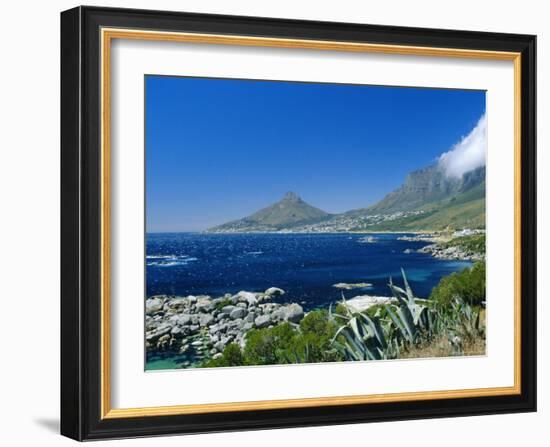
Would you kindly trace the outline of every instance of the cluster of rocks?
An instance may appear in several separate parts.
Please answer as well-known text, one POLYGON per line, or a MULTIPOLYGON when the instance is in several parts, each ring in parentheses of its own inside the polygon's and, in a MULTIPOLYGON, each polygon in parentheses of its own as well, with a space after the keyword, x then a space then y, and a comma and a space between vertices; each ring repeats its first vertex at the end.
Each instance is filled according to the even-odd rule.
POLYGON ((358 239, 357 242, 362 243, 374 243, 378 240, 372 236, 365 236, 358 239))
POLYGON ((214 298, 205 295, 197 296, 173 297, 162 295, 147 298, 145 308, 146 348, 149 353, 169 350, 181 354, 192 353, 195 359, 218 358, 229 343, 237 343, 243 348, 246 342, 246 334, 250 329, 271 327, 282 322, 299 323, 304 316, 303 308, 298 303, 282 304, 271 302, 272 298, 286 293, 281 289, 272 287, 261 293, 242 291, 234 295, 227 294, 222 297, 214 298))
POLYGON ((480 253, 465 249, 461 247, 457 246, 452 246, 446 247, 436 243, 434 244, 428 245, 418 250, 418 252, 430 254, 434 257, 440 259, 451 260, 476 261, 480 261, 484 259, 484 255, 480 253))
POLYGON ((435 238, 438 237, 434 234, 430 233, 422 233, 420 234, 416 234, 412 236, 405 235, 397 237, 397 240, 401 241, 416 242, 434 242, 435 238))
POLYGON ((363 312, 371 307, 378 305, 384 305, 396 303, 398 300, 392 297, 377 296, 363 295, 361 296, 357 296, 350 299, 346 300, 345 305, 351 310, 355 312, 363 312))
POLYGON ((368 288, 372 287, 372 283, 367 283, 363 282, 361 283, 341 283, 333 284, 332 287, 340 289, 348 290, 359 289, 368 288))

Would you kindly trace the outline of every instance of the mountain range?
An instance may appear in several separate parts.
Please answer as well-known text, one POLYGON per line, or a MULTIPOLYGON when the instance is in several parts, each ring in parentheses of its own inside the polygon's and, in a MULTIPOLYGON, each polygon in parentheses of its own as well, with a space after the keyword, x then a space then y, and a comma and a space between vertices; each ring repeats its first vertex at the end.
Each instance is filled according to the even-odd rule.
POLYGON ((246 217, 208 229, 207 232, 330 232, 353 231, 429 231, 465 228, 485 228, 485 166, 464 173, 460 178, 447 175, 439 165, 435 164, 412 172, 406 177, 402 185, 371 206, 338 214, 330 214, 307 203, 293 192, 287 192, 281 200, 246 217))

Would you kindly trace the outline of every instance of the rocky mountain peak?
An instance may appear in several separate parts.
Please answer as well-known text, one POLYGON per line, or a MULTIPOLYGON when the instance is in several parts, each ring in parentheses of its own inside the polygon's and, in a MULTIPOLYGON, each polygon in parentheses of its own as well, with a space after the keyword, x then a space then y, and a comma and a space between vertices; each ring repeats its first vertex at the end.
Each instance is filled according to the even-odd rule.
POLYGON ((295 193, 291 191, 287 192, 286 192, 282 199, 282 200, 286 201, 290 201, 297 202, 301 200, 301 198, 295 193))
POLYGON ((466 173, 460 178, 448 177, 442 169, 436 164, 413 171, 408 174, 404 182, 400 187, 386 195, 381 201, 361 211, 370 214, 382 213, 389 214, 401 211, 407 211, 417 209, 429 203, 433 203, 450 198, 460 193, 465 192, 482 184, 485 180, 485 167, 481 167, 466 173))
POLYGON ((208 230, 212 232, 254 232, 275 231, 292 228, 293 226, 320 221, 329 218, 331 215, 322 210, 310 205, 303 200, 295 192, 287 192, 281 200, 258 211, 242 219, 226 223, 208 230))

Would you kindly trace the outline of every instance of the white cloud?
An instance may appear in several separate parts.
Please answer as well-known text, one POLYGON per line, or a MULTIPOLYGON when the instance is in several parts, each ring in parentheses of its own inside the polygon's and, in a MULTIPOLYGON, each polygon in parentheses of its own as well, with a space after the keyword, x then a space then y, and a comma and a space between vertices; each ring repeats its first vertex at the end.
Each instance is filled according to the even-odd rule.
POLYGON ((480 119, 472 131, 459 142, 453 146, 451 150, 442 154, 439 158, 439 165, 445 172, 447 176, 452 177, 461 178, 463 174, 474 169, 485 165, 486 161, 487 133, 487 119, 485 113, 480 119))

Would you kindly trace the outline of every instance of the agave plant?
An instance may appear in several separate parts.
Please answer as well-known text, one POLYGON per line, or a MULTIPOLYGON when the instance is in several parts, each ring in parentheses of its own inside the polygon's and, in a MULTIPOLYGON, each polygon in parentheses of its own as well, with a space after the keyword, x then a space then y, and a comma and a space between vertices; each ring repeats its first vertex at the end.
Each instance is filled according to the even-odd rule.
POLYGON ((403 269, 401 269, 403 278, 404 288, 395 285, 390 276, 389 287, 396 300, 397 304, 388 304, 380 306, 372 316, 365 312, 354 311, 346 302, 342 293, 342 301, 344 314, 333 314, 330 307, 330 316, 341 325, 331 343, 349 360, 374 360, 395 358, 402 349, 407 345, 419 343, 423 338, 429 338, 433 336, 434 318, 433 312, 428 306, 426 301, 415 297, 403 269))
POLYGON ((387 329, 385 330, 379 317, 371 317, 365 313, 355 311, 351 307, 347 305, 344 297, 342 293, 342 301, 344 314, 332 314, 332 307, 329 308, 329 314, 331 319, 339 318, 341 326, 337 331, 331 342, 334 347, 348 360, 376 360, 392 358, 397 354, 395 343, 388 343, 387 336, 387 329))
POLYGON ((454 332, 464 340, 468 340, 470 341, 474 340, 478 337, 483 335, 484 329, 481 324, 480 311, 479 309, 475 308, 460 298, 456 298, 451 305, 453 314, 456 316, 456 322, 454 326, 454 332))
POLYGON ((459 297, 455 297, 451 304, 443 306, 437 303, 415 297, 404 271, 402 268, 403 287, 396 285, 390 276, 388 285, 395 299, 394 303, 381 305, 360 313, 347 304, 342 293, 342 312, 333 314, 330 307, 329 312, 330 318, 340 326, 331 343, 347 360, 370 360, 389 359, 397 357, 400 351, 409 347, 432 339, 446 335, 455 355, 463 355, 463 342, 471 342, 484 335, 484 330, 480 310, 459 297))
POLYGON ((387 305, 386 308, 388 315, 399 331, 402 337, 409 343, 414 344, 419 342, 423 336, 428 337, 432 337, 433 317, 432 312, 426 304, 426 300, 421 300, 415 297, 406 277, 405 271, 401 269, 404 285, 404 289, 394 284, 391 276, 388 284, 393 295, 397 300, 398 306, 387 305))

